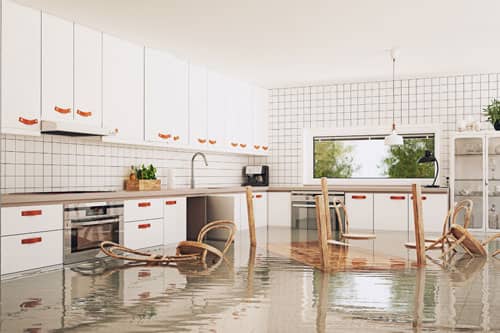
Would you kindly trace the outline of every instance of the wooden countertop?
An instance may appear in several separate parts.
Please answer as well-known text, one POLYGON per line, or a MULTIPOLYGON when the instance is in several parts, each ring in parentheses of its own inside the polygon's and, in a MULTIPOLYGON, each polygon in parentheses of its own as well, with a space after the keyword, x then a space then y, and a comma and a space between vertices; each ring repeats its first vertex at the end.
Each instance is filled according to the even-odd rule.
MULTIPOLYGON (((198 188, 193 189, 187 188, 182 188, 169 190, 151 191, 127 191, 105 192, 81 193, 29 193, 1 194, 1 207, 49 204, 58 204, 84 202, 121 200, 147 198, 161 198, 182 196, 191 197, 220 194, 241 193, 245 192, 245 187, 239 186, 240 187, 198 188)), ((345 185, 341 186, 329 186, 330 191, 347 192, 402 193, 410 193, 412 188, 408 185, 402 186, 364 186, 356 185, 354 186, 345 185)), ((254 187, 253 192, 280 192, 303 191, 320 191, 320 186, 272 186, 270 187, 254 187)), ((422 193, 447 193, 448 188, 422 188, 422 193)))

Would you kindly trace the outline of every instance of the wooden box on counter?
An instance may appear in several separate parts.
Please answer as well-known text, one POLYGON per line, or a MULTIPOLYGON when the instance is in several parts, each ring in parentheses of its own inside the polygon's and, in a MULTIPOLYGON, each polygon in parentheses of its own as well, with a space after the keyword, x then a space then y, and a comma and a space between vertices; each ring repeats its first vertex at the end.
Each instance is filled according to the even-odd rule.
POLYGON ((161 188, 161 181, 160 179, 157 179, 153 180, 126 180, 125 186, 125 190, 130 191, 149 191, 160 190, 161 188))

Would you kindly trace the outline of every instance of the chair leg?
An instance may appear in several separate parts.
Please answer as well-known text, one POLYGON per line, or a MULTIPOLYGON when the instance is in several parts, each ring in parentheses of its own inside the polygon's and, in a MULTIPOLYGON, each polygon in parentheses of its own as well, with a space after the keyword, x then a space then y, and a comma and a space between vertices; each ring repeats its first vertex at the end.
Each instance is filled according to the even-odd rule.
POLYGON ((463 236, 452 244, 439 258, 444 258, 447 254, 451 252, 465 240, 466 236, 465 235, 463 236))
POLYGON ((500 249, 498 250, 496 250, 493 254, 492 256, 496 256, 500 254, 500 249))
POLYGON ((426 246, 426 250, 428 250, 432 249, 440 243, 441 243, 443 248, 444 243, 444 239, 446 236, 447 235, 443 236, 442 236, 436 240, 431 244, 427 247, 426 246))

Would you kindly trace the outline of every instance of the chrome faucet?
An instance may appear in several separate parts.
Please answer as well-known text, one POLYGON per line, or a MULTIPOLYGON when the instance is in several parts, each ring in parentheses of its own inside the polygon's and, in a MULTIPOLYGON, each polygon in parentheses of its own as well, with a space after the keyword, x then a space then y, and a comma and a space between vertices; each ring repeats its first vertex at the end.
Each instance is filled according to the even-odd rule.
POLYGON ((194 154, 191 161, 191 188, 195 188, 194 168, 194 161, 195 159, 198 155, 202 157, 204 161, 206 166, 208 166, 207 160, 205 155, 201 152, 198 152, 194 154))

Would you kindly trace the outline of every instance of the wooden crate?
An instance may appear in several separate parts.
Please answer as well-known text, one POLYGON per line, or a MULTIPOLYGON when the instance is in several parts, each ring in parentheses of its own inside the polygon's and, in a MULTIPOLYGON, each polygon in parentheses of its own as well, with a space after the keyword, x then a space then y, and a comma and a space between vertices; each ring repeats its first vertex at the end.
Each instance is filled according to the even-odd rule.
POLYGON ((155 180, 127 180, 125 185, 125 189, 128 191, 149 191, 160 190, 161 188, 161 182, 160 178, 155 180))

